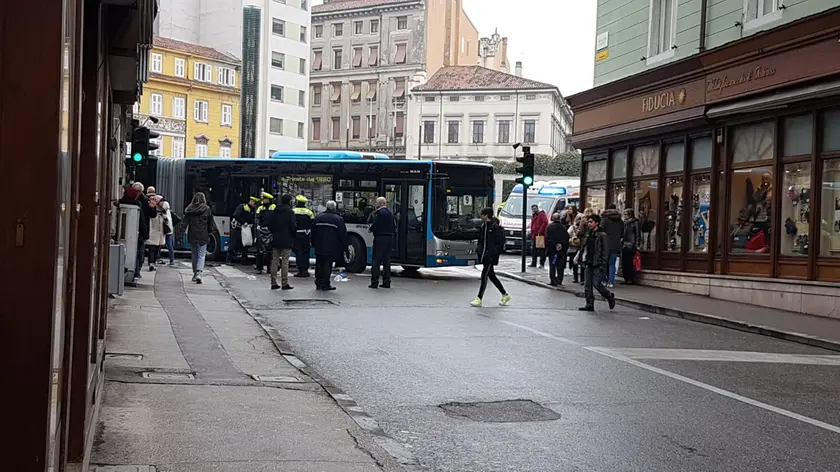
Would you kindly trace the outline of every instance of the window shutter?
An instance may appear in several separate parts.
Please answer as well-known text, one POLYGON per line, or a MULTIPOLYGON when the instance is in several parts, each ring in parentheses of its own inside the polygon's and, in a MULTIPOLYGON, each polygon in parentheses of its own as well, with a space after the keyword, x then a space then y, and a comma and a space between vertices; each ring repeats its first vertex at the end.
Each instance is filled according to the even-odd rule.
POLYGON ((194 105, 194 118, 196 121, 200 121, 200 102, 195 100, 194 105))

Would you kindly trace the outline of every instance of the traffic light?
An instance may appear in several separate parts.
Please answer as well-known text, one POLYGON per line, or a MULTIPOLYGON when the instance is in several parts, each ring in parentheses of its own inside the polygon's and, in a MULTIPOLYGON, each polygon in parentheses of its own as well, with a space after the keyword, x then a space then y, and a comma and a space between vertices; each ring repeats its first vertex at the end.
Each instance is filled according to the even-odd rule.
POLYGON ((126 164, 130 166, 144 166, 148 160, 150 152, 159 148, 159 145, 151 140, 160 137, 160 134, 145 127, 135 127, 132 133, 131 155, 126 160, 126 164))
POLYGON ((535 167, 534 162, 535 156, 531 152, 528 146, 522 147, 523 155, 520 157, 516 157, 516 161, 523 166, 515 169, 516 173, 522 175, 514 181, 521 184, 526 189, 534 184, 534 171, 535 167))

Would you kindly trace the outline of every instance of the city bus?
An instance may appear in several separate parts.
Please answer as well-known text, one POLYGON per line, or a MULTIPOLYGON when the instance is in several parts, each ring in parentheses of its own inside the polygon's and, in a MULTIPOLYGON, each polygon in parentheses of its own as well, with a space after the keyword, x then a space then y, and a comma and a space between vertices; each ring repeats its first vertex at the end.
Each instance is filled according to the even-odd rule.
MULTIPOLYGON (((265 191, 278 196, 284 194, 305 196, 316 215, 324 211, 326 202, 333 199, 347 225, 349 239, 349 255, 344 262, 347 271, 360 273, 371 263, 373 238, 368 228, 376 197, 384 196, 396 218, 397 230, 392 261, 410 271, 425 267, 467 266, 475 263, 481 209, 492 205, 494 188, 493 170, 490 164, 452 161, 440 162, 390 159, 387 155, 344 151, 300 151, 296 152, 277 152, 268 159, 222 158, 158 158, 144 170, 145 185, 151 185, 170 202, 171 210, 180 216, 196 191, 205 193, 219 229, 208 246, 208 255, 220 260, 230 246, 230 218, 236 206, 265 191)), ((176 234, 176 250, 190 247, 183 234, 176 234)))
MULTIPOLYGON (((532 205, 537 205, 540 210, 544 210, 549 218, 553 213, 561 211, 567 206, 579 206, 580 196, 580 179, 565 179, 544 182, 540 181, 534 183, 528 190, 526 215, 526 239, 530 240, 530 209, 532 205)), ((505 245, 505 250, 522 250, 522 212, 523 188, 522 184, 517 184, 513 189, 499 212, 499 219, 504 231, 506 240, 505 245)))

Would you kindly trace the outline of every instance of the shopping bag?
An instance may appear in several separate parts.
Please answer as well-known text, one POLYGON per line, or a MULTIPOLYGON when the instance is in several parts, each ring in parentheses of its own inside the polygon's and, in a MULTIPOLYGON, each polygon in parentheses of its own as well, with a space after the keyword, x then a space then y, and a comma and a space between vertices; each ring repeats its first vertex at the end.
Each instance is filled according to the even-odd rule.
POLYGON ((252 232, 251 225, 245 223, 241 228, 241 235, 242 243, 243 247, 247 247, 252 246, 254 241, 252 232))
POLYGON ((637 250, 634 257, 633 262, 634 271, 639 272, 642 270, 642 266, 641 257, 640 251, 637 250))
POLYGON ((535 237, 535 242, 536 248, 540 249, 544 249, 545 247, 545 236, 539 235, 535 237))

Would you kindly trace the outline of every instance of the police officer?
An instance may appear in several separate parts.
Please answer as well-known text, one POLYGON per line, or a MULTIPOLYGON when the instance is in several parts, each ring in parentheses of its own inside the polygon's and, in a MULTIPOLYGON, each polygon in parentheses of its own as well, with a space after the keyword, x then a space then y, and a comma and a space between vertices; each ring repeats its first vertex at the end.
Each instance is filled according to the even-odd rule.
POLYGON ((306 207, 308 200, 304 195, 299 195, 295 198, 296 204, 294 211, 297 230, 294 250, 296 258, 296 265, 298 273, 294 277, 305 278, 310 276, 309 270, 310 260, 310 234, 313 221, 315 217, 314 213, 306 207))
POLYGON ((336 212, 336 201, 326 201, 326 211, 315 218, 314 225, 311 234, 311 240, 315 250, 316 259, 315 276, 316 289, 325 291, 336 290, 329 281, 334 261, 343 255, 346 257, 348 252, 348 240, 345 222, 336 212))
POLYGON ((231 244, 227 256, 227 262, 232 263, 237 253, 239 252, 240 262, 247 262, 247 248, 243 245, 242 236, 242 227, 246 224, 253 226, 255 221, 255 216, 254 212, 256 207, 259 202, 259 198, 251 196, 248 202, 237 205, 231 219, 231 244))
POLYGON ((270 262, 272 235, 267 223, 267 218, 268 214, 276 209, 274 202, 274 196, 267 192, 262 192, 262 204, 256 209, 255 216, 256 233, 254 237, 257 245, 256 264, 257 273, 262 275, 263 271, 270 262))

